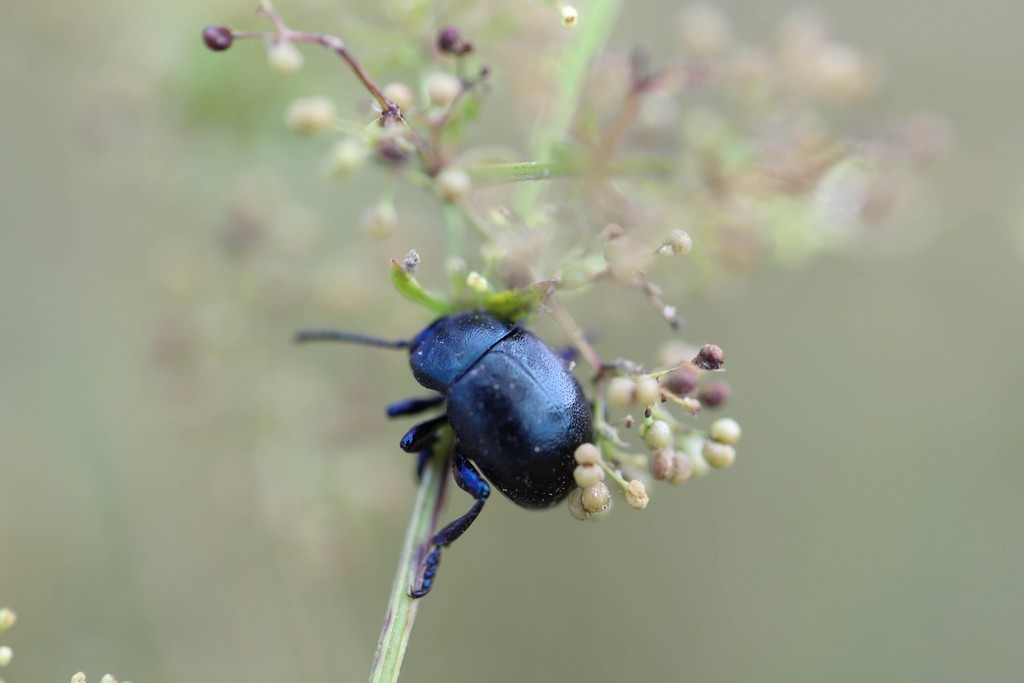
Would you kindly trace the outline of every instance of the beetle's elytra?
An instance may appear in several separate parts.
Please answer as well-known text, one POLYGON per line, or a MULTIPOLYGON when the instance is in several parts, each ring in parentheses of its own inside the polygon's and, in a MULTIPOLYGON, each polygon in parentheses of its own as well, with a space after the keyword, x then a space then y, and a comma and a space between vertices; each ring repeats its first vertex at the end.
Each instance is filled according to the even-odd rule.
POLYGON ((574 450, 593 436, 591 408, 580 387, 561 357, 529 331, 480 310, 470 310, 439 318, 410 341, 391 341, 342 332, 303 332, 297 336, 298 341, 327 340, 346 341, 390 348, 408 348, 413 376, 423 386, 438 393, 434 396, 404 400, 388 407, 388 416, 413 415, 444 404, 444 414, 417 424, 408 431, 399 444, 405 452, 420 452, 420 468, 427 458, 437 429, 450 423, 456 441, 452 463, 455 482, 476 499, 471 510, 442 529, 434 536, 420 585, 410 592, 419 598, 430 590, 440 557, 440 549, 460 537, 476 518, 491 490, 478 468, 490 483, 520 507, 544 508, 563 500, 573 488, 574 450))

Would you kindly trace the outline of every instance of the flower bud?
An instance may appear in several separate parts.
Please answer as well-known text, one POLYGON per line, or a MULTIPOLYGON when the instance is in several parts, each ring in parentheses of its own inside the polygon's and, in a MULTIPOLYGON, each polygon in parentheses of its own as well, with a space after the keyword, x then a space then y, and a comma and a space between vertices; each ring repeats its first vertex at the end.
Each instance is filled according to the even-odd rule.
POLYGON ((650 376, 642 376, 636 380, 635 398, 637 403, 645 408, 656 405, 661 399, 661 387, 659 381, 650 376))
POLYGON ((737 421, 731 418, 721 418, 711 423, 708 430, 709 437, 714 441, 730 445, 734 445, 739 441, 741 434, 741 428, 737 421))
POLYGON ((574 470, 574 479, 577 485, 584 489, 595 485, 604 480, 604 471, 598 465, 578 465, 574 470))
POLYGON ((202 39, 207 48, 213 51, 223 51, 229 49, 233 43, 233 34, 230 28, 220 25, 207 25, 202 32, 202 39))
POLYGON ((413 105, 414 96, 412 90, 407 84, 399 82, 393 82, 386 85, 382 88, 383 95, 403 111, 410 109, 413 105))
POLYGON ((711 408, 719 407, 727 401, 731 394, 731 387, 726 381, 715 381, 702 386, 698 393, 698 398, 701 403, 711 408))
POLYGON ((100 683, 118 683, 116 678, 111 674, 107 673, 101 678, 100 683))
POLYGON ((642 438, 646 446, 652 450, 658 450, 670 448, 672 441, 672 432, 670 427, 667 422, 660 420, 655 420, 650 425, 642 434, 642 438))
POLYGON ((603 482, 599 482, 592 486, 582 489, 582 505, 589 513, 597 513, 607 509, 610 505, 611 499, 609 490, 603 482))
POLYGON ((13 626, 17 620, 17 616, 15 611, 7 607, 0 608, 0 634, 13 626))
POLYGON ((563 5, 560 9, 560 15, 562 24, 564 28, 575 28, 578 24, 578 11, 575 7, 568 5, 563 5))
POLYGON ((569 493, 568 500, 568 508, 571 516, 578 520, 583 521, 589 518, 590 514, 585 508, 582 501, 583 493, 583 489, 579 488, 575 488, 569 493))
POLYGON ((668 480, 673 476, 674 470, 674 460, 675 452, 669 449, 659 449, 652 457, 650 461, 650 470, 653 477, 658 480, 668 480))
POLYGON ((718 469, 724 468, 729 466, 735 461, 736 455, 736 450, 732 445, 716 442, 718 441, 707 440, 702 450, 702 455, 707 464, 718 469))
POLYGON ((8 666, 11 661, 13 657, 13 652, 11 648, 7 646, 0 646, 0 668, 8 666))
POLYGON ((649 497, 646 491, 645 485, 639 480, 630 480, 628 487, 624 491, 626 501, 629 506, 638 509, 642 509, 646 508, 649 502, 649 497))
POLYGON ((447 168, 437 175, 434 181, 435 192, 444 200, 450 202, 458 202, 465 198, 471 188, 471 181, 468 174, 464 170, 456 168, 447 168))
POLYGON ((285 118, 287 126, 293 131, 302 135, 310 135, 330 129, 335 115, 335 109, 333 103, 325 97, 311 97, 294 100, 288 107, 285 118))
POLYGON ((353 137, 347 137, 333 144, 325 158, 323 164, 324 172, 335 178, 343 178, 353 173, 363 166, 370 154, 370 149, 361 138, 353 137))
POLYGON ((424 87, 430 104, 442 109, 450 106, 461 92, 463 87, 460 79, 452 74, 444 72, 435 72, 425 78, 424 87))
POLYGON ((302 67, 304 60, 302 53, 299 50, 291 41, 285 40, 274 42, 268 49, 268 63, 273 71, 279 75, 284 76, 289 75, 297 71, 302 67))
POLYGON ((489 288, 489 284, 486 278, 476 271, 470 271, 466 277, 466 284, 467 288, 476 294, 481 295, 485 294, 489 288))
POLYGON ((71 683, 87 683, 86 675, 82 672, 77 672, 79 673, 74 674, 71 679, 71 683))
POLYGON ((694 472, 694 466, 689 458, 684 454, 680 452, 673 452, 672 463, 672 475, 668 480, 670 484, 677 485, 682 484, 690 478, 694 472))
POLYGON ((614 377, 610 381, 606 390, 606 395, 608 402, 611 406, 620 410, 628 410, 632 405, 635 399, 636 384, 633 380, 625 377, 614 377))
POLYGON ((687 363, 665 375, 660 378, 661 385, 666 390, 677 396, 684 396, 693 391, 696 386, 698 374, 698 368, 691 363, 687 363))
POLYGON ((664 242, 658 250, 658 253, 662 255, 679 256, 689 254, 692 249, 692 239, 689 234, 682 230, 674 230, 664 242))
POLYGON ((591 443, 583 443, 575 451, 574 456, 578 464, 583 466, 596 465, 600 459, 600 454, 596 446, 591 443))
POLYGON ((390 237, 394 232, 398 223, 397 213, 392 203, 383 201, 364 211, 361 220, 361 226, 364 233, 372 239, 379 240, 384 240, 390 237))

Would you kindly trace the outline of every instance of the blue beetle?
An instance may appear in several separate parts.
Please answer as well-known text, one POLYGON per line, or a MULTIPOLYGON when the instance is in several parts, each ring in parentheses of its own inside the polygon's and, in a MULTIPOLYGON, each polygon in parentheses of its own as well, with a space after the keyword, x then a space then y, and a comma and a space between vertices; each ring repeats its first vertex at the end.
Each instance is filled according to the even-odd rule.
POLYGON ((394 341, 335 331, 308 331, 297 334, 297 341, 344 341, 388 348, 408 349, 411 369, 418 383, 439 395, 404 400, 387 407, 389 417, 414 415, 444 404, 445 414, 414 425, 399 441, 403 451, 420 453, 419 470, 429 457, 437 429, 449 423, 456 439, 452 464, 456 484, 475 498, 472 509, 440 530, 433 538, 419 587, 409 592, 412 597, 422 597, 431 589, 440 559, 440 551, 461 536, 476 519, 491 491, 488 481, 517 505, 528 508, 545 508, 564 500, 574 485, 575 449, 594 437, 590 404, 563 359, 535 335, 484 310, 470 310, 438 318, 410 341, 394 341))

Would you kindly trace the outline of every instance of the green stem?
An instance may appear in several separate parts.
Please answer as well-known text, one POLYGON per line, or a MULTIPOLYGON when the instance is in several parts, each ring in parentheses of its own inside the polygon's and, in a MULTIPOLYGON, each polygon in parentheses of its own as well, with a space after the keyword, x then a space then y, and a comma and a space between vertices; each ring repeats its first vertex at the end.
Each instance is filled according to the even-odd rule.
MULTIPOLYGON (((580 17, 579 27, 574 30, 574 38, 560 61, 560 80, 556 87, 557 99, 546 120, 541 123, 534 133, 531 152, 531 157, 538 162, 545 163, 552 161, 555 144, 567 135, 580 98, 588 65, 592 57, 602 49, 606 42, 619 12, 622 0, 593 0, 587 4, 585 13, 580 17)), ((538 198, 540 186, 532 183, 521 186, 513 204, 520 216, 530 215, 538 198)))
POLYGON ((440 439, 430 461, 424 469, 403 545, 400 559, 389 599, 388 608, 376 650, 369 678, 370 683, 390 683, 398 680, 419 603, 408 594, 418 580, 423 553, 429 545, 444 498, 451 441, 449 437, 440 439))

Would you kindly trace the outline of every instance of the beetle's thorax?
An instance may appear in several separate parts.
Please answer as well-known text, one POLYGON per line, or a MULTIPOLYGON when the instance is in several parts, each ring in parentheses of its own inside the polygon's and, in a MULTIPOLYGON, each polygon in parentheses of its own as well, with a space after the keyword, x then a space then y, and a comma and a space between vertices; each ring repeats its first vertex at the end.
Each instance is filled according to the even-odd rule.
POLYGON ((414 377, 422 386, 445 394, 448 387, 467 371, 492 347, 515 330, 514 326, 497 318, 491 314, 480 310, 470 310, 440 318, 418 335, 410 344, 410 364, 414 377))

